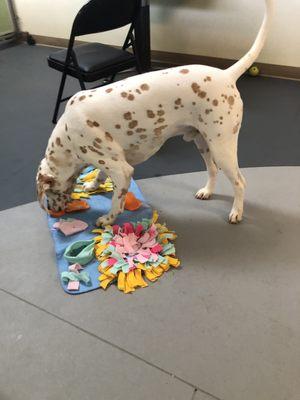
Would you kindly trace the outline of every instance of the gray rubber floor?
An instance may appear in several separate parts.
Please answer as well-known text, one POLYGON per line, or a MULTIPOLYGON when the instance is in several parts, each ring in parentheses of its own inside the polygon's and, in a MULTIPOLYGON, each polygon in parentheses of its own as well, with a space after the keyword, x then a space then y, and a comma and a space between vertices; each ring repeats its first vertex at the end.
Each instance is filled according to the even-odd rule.
POLYGON ((160 213, 160 220, 164 221, 179 234, 176 247, 183 266, 179 270, 171 270, 157 282, 130 295, 122 294, 114 286, 105 291, 99 290, 78 296, 67 295, 61 288, 56 272, 53 248, 44 213, 33 203, 0 212, 1 239, 0 290, 1 329, 0 342, 0 400, 100 399, 105 400, 131 399, 172 400, 298 400, 300 391, 299 373, 300 369, 300 277, 299 254, 300 219, 300 167, 247 168, 243 171, 248 181, 245 208, 245 220, 238 226, 229 225, 226 221, 232 203, 231 188, 221 174, 216 193, 212 200, 202 202, 195 199, 192 194, 207 180, 204 172, 167 176, 139 181, 146 198, 160 213))
MULTIPOLYGON (((47 67, 46 56, 55 49, 47 47, 37 46, 31 47, 25 44, 0 51, 0 119, 1 123, 0 148, 0 186, 5 189, 5 195, 0 197, 0 210, 29 202, 35 200, 35 185, 34 178, 37 166, 42 156, 53 127, 51 119, 59 82, 60 74, 47 67)), ((266 78, 254 78, 244 77, 238 83, 245 105, 245 116, 240 138, 239 158, 241 166, 300 165, 300 82, 266 78)), ((203 170, 203 163, 197 151, 192 144, 186 143, 180 138, 174 138, 167 142, 159 152, 149 160, 136 168, 135 178, 143 178, 203 170)), ((73 94, 79 89, 77 81, 68 80, 67 93, 73 94)))

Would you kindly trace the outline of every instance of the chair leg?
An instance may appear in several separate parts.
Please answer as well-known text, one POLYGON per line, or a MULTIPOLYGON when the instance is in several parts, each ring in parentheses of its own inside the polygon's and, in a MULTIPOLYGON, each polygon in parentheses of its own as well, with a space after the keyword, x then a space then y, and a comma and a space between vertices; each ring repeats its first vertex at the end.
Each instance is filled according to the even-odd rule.
POLYGON ((78 77, 79 85, 80 83, 81 90, 86 90, 86 87, 84 81, 83 82, 82 78, 78 77))
POLYGON ((61 101, 64 88, 67 74, 65 73, 67 72, 63 72, 59 88, 57 98, 54 112, 52 121, 55 125, 57 122, 57 116, 58 114, 61 101))
POLYGON ((117 74, 116 73, 112 75, 109 80, 109 83, 113 83, 115 78, 117 74))

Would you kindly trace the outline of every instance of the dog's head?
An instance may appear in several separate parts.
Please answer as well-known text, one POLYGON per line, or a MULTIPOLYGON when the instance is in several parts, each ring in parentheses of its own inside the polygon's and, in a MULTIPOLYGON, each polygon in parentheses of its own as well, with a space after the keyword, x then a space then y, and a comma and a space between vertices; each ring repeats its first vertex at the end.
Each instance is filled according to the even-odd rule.
POLYGON ((37 195, 41 208, 47 211, 61 211, 65 209, 67 204, 71 199, 71 194, 73 183, 71 179, 64 183, 59 181, 58 177, 53 175, 47 166, 45 158, 41 163, 37 174, 36 181, 37 195))

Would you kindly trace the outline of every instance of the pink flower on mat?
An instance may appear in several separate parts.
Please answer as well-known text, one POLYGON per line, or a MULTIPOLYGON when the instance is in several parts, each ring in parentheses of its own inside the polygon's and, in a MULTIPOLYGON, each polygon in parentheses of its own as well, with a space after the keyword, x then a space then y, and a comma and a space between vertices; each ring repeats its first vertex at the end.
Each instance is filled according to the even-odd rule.
MULTIPOLYGON (((143 264, 149 261, 156 262, 158 259, 158 253, 162 251, 163 247, 157 242, 157 229, 153 223, 145 233, 143 224, 139 224, 135 227, 130 223, 124 223, 122 228, 118 225, 113 225, 113 232, 114 236, 109 244, 114 247, 116 252, 127 262, 130 270, 136 269, 135 261, 143 264)), ((113 258, 108 258, 108 266, 112 266, 118 261, 113 258)))

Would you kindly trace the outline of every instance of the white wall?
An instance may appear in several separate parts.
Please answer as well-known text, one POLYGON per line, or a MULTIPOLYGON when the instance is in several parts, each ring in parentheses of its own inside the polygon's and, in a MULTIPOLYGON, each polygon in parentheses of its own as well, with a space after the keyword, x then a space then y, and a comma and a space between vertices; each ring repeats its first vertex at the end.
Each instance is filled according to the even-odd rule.
MULTIPOLYGON (((264 10, 264 0, 151 0, 151 27, 152 49, 166 51, 236 59, 245 53, 252 43, 260 25, 264 10)), ((258 61, 267 63, 300 67, 300 0, 274 0, 276 5, 274 19, 267 43, 258 61)), ((63 38, 68 38, 72 22, 77 11, 86 1, 78 0, 15 0, 17 11, 21 21, 21 29, 33 34, 63 38)), ((97 39, 106 43, 119 45, 123 39, 125 30, 121 29, 116 32, 86 37, 85 40, 97 39)))

